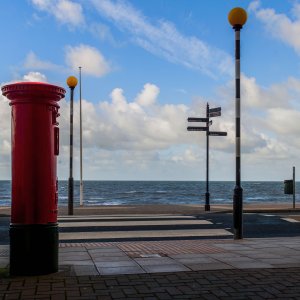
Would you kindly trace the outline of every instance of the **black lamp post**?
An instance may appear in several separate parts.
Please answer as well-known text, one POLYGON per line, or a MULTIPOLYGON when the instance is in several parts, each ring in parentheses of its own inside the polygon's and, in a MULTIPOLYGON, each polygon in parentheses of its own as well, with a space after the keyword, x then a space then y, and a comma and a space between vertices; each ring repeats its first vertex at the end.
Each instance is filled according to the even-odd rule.
POLYGON ((73 102, 74 90, 78 82, 76 77, 72 76, 71 76, 67 78, 67 85, 69 86, 70 90, 70 163, 68 187, 68 215, 73 215, 73 204, 74 200, 73 193, 74 188, 73 171, 73 102))
POLYGON ((241 117, 240 108, 240 31, 247 20, 247 14, 245 10, 239 7, 237 7, 232 9, 229 13, 228 18, 229 22, 233 27, 235 31, 235 76, 236 86, 235 90, 236 94, 235 108, 236 114, 236 184, 234 189, 233 202, 233 219, 234 235, 234 239, 243 239, 243 190, 241 186, 241 140, 240 121, 241 117))

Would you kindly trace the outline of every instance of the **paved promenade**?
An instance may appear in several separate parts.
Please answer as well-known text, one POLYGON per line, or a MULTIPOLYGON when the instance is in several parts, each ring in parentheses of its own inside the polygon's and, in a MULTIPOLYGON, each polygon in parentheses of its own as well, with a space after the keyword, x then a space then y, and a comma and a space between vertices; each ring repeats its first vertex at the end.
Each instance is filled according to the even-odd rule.
MULTIPOLYGON (((9 258, 8 245, 0 245, 0 299, 133 299, 267 299, 300 299, 300 237, 260 238, 246 238, 242 240, 233 240, 230 231, 224 230, 217 239, 209 237, 192 239, 133 241, 103 242, 61 242, 59 250, 59 272, 55 274, 27 277, 9 277, 4 269, 8 266, 9 258)), ((186 215, 181 218, 177 217, 184 227, 188 222, 197 222, 198 226, 212 226, 206 224, 205 220, 191 219, 186 215)), ((157 213, 158 221, 152 216, 148 221, 144 214, 139 224, 147 225, 150 221, 164 223, 169 220, 165 217, 160 219, 157 213)), ((80 226, 85 227, 87 221, 89 226, 99 226, 94 216, 89 217, 85 216, 80 226)), ((61 227, 72 226, 76 218, 61 217, 61 227)), ((299 221, 299 217, 295 211, 288 222, 299 221)), ((126 221, 133 222, 129 213, 126 221)), ((135 215, 135 220, 140 217, 135 215)), ((79 226, 79 222, 74 226, 79 226)))
MULTIPOLYGON (((58 273, 45 276, 4 278, 0 279, 0 299, 173 299, 300 299, 300 238, 281 238, 279 239, 248 239, 240 241, 226 240, 143 242, 125 242, 119 243, 61 244, 59 253, 60 259, 60 269, 58 273)), ((2 253, 6 252, 9 247, 1 246, 2 253)), ((5 260, 2 256, 2 267, 5 260)))

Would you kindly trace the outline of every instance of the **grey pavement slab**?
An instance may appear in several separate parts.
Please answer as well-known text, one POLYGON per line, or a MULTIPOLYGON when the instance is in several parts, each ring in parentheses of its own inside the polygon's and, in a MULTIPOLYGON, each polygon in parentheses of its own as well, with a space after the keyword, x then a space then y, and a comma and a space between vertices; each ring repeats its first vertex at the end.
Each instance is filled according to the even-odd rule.
POLYGON ((125 267, 134 267, 139 265, 134 261, 132 260, 127 260, 125 261, 113 261, 99 262, 95 262, 96 267, 99 268, 99 267, 104 268, 108 268, 125 267))
POLYGON ((97 269, 94 265, 89 266, 83 265, 75 265, 73 269, 74 269, 76 276, 84 276, 99 275, 99 273, 97 269))
POLYGON ((59 255, 59 259, 64 260, 79 260, 77 261, 86 260, 91 260, 91 257, 87 254, 89 253, 82 253, 84 254, 76 255, 59 255))
POLYGON ((206 257, 193 257, 191 258, 185 258, 173 259, 176 261, 183 264, 192 264, 209 263, 213 263, 218 261, 212 258, 206 257))
POLYGON ((228 264, 220 262, 215 262, 211 263, 207 263, 193 264, 188 264, 187 267, 194 271, 203 270, 219 270, 234 269, 234 267, 228 264))
POLYGON ((94 266, 95 264, 93 260, 80 261, 78 260, 59 260, 59 265, 83 265, 90 266, 88 265, 94 266))
POLYGON ((151 273, 166 272, 178 272, 187 271, 191 270, 187 267, 183 265, 177 264, 167 264, 163 265, 142 265, 142 268, 147 272, 151 273))
POLYGON ((161 257, 159 258, 135 258, 135 261, 139 264, 144 266, 147 265, 162 265, 173 264, 177 264, 176 261, 168 257, 161 257))
POLYGON ((121 266, 117 267, 97 267, 98 271, 99 271, 100 275, 108 275, 125 274, 138 274, 145 273, 145 269, 144 271, 140 266, 121 266))
POLYGON ((229 262, 225 262, 229 265, 236 268, 241 269, 253 269, 251 268, 257 269, 268 268, 272 268, 275 267, 270 264, 264 263, 260 261, 251 261, 253 262, 245 261, 231 261, 229 262))
POLYGON ((91 258, 92 257, 94 259, 101 258, 105 258, 109 259, 111 257, 119 257, 121 259, 123 257, 127 257, 126 253, 119 251, 121 252, 93 252, 95 253, 88 252, 91 258))
POLYGON ((130 261, 133 259, 127 256, 123 256, 121 257, 119 256, 115 257, 111 256, 111 257, 106 256, 104 257, 94 257, 93 260, 96 264, 96 262, 101 262, 118 261, 130 261))

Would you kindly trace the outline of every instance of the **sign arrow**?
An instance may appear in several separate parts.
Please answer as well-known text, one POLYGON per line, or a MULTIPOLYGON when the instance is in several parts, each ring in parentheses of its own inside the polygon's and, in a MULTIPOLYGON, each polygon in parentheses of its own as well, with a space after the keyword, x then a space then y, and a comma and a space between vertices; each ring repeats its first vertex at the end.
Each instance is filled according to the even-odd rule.
POLYGON ((227 132, 221 132, 209 131, 208 135, 209 134, 211 136, 227 136, 227 132))
POLYGON ((188 120, 188 122, 208 122, 208 118, 202 118, 190 117, 186 120, 188 120))
POLYGON ((221 111, 217 111, 219 112, 211 112, 209 113, 209 117, 216 117, 221 116, 221 111))
POLYGON ((190 126, 186 128, 188 129, 186 130, 191 131, 208 131, 208 127, 194 127, 190 126))
POLYGON ((209 113, 218 112, 222 111, 221 110, 221 107, 216 107, 218 108, 213 108, 209 109, 209 113))

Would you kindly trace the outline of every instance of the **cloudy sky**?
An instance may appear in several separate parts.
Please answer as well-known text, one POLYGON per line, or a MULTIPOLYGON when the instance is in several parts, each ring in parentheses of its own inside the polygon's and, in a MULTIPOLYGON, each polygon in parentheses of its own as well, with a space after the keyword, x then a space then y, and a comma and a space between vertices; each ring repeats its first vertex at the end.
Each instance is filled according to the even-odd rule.
MULTIPOLYGON (((208 1, 176 0, 30 0, 19 1, 2 0, 0 14, 1 30, 0 81, 2 86, 10 81, 44 81, 67 88, 65 81, 69 75, 78 76, 78 66, 82 67, 83 127, 83 153, 84 179, 109 180, 205 180, 205 133, 186 131, 188 116, 204 117, 206 102, 212 107, 222 106, 222 117, 214 118, 211 130, 228 131, 228 137, 210 137, 210 176, 212 180, 235 180, 234 51, 234 32, 227 20, 228 11, 236 6, 241 6, 248 11, 248 20, 241 33, 242 99, 242 180, 282 180, 291 177, 293 166, 300 167, 300 0, 294 0, 212 0, 208 1)), ((7 99, 0 97, 0 179, 10 179, 10 169, 10 109, 7 99)), ((60 102, 60 155, 58 161, 58 174, 60 179, 68 179, 69 131, 69 91, 65 99, 60 102)), ((75 89, 75 157, 74 161, 75 179, 79 179, 79 90, 75 89)))

